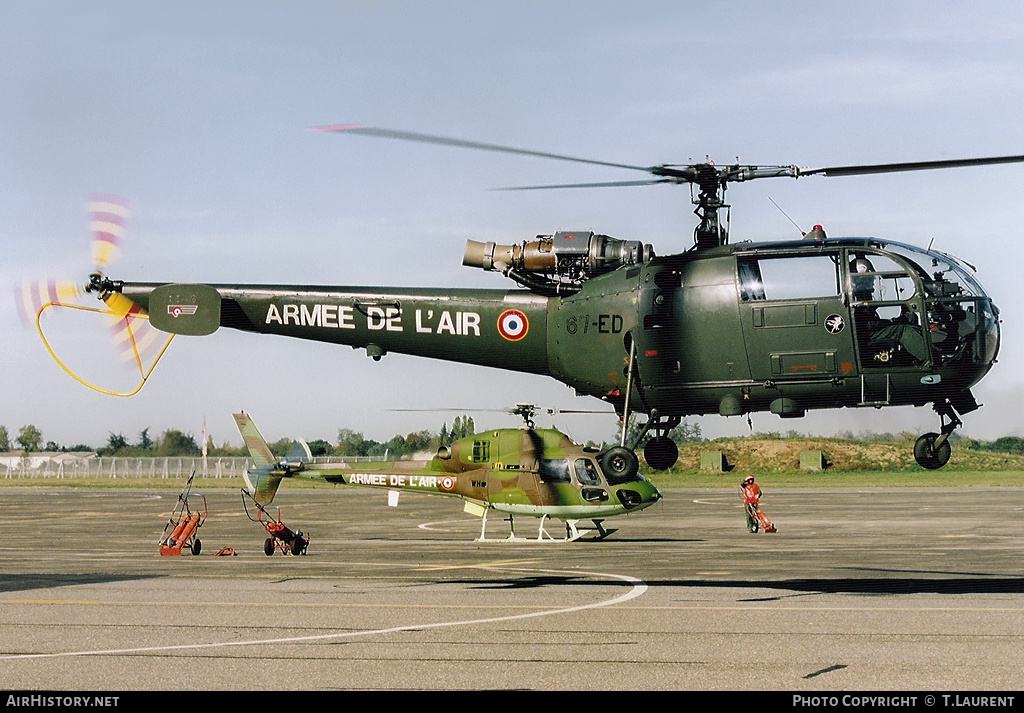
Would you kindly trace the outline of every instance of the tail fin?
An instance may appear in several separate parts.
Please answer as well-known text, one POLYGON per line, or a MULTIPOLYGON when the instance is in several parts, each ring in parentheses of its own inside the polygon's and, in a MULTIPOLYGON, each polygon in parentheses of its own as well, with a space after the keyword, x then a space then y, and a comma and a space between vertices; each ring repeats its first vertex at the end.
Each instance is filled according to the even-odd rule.
POLYGON ((243 413, 233 414, 236 424, 251 455, 257 468, 276 465, 277 461, 266 442, 260 434, 252 420, 248 414, 243 413))
POLYGON ((280 485, 283 476, 272 471, 272 466, 264 466, 247 471, 243 477, 249 490, 256 502, 263 506, 271 504, 280 485))
POLYGON ((243 412, 233 415, 240 432, 254 462, 256 467, 245 474, 246 485, 256 501, 261 505, 269 505, 272 501, 281 482, 282 474, 273 472, 277 461, 267 444, 260 434, 250 417, 243 412))

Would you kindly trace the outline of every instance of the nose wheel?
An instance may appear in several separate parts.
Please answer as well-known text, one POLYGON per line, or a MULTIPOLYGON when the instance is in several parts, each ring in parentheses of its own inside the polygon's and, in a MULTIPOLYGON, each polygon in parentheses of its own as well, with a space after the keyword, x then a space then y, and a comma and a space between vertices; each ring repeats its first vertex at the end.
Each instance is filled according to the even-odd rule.
POLYGON ((932 432, 921 435, 914 444, 914 456, 917 463, 924 468, 931 470, 939 469, 949 461, 951 454, 951 448, 947 436, 932 432))
POLYGON ((925 433, 918 438, 914 446, 914 456, 916 461, 921 467, 931 470, 939 469, 948 463, 951 456, 951 446, 948 439, 955 429, 962 424, 951 404, 947 401, 935 402, 934 409, 940 415, 941 425, 940 433, 925 433))

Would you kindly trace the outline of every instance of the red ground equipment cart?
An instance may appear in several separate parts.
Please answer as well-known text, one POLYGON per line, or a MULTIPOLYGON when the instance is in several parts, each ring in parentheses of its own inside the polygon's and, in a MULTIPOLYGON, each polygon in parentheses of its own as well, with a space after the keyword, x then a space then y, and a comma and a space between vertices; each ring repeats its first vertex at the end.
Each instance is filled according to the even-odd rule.
POLYGON ((179 495, 178 500, 165 527, 159 543, 161 556, 181 556, 183 548, 187 547, 192 555, 198 555, 201 550, 202 544, 197 534, 198 530, 206 520, 208 511, 205 495, 190 493, 195 471, 189 477, 183 490, 179 495), (189 502, 189 498, 202 498, 202 513, 198 509, 193 510, 189 502))
POLYGON ((754 505, 752 514, 755 521, 760 529, 767 533, 773 533, 777 532, 777 529, 762 510, 756 505, 754 505))
POLYGON ((300 530, 293 531, 281 522, 280 507, 276 507, 277 513, 276 519, 268 513, 268 509, 259 504, 246 489, 241 490, 244 509, 249 519, 263 526, 269 535, 264 544, 264 551, 267 556, 272 556, 276 550, 280 550, 283 554, 305 555, 311 538, 300 530), (249 510, 249 500, 254 505, 257 513, 255 518, 249 510))

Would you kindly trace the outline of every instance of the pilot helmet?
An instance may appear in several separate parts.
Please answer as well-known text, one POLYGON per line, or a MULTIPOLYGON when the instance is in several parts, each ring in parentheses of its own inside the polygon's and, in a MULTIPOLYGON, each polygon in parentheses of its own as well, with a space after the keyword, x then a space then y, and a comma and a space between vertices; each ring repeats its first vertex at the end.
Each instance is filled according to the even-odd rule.
POLYGON ((874 273, 874 267, 868 259, 863 257, 859 257, 852 260, 849 266, 853 295, 856 300, 863 301, 872 300, 875 286, 875 275, 865 275, 862 273, 874 273))

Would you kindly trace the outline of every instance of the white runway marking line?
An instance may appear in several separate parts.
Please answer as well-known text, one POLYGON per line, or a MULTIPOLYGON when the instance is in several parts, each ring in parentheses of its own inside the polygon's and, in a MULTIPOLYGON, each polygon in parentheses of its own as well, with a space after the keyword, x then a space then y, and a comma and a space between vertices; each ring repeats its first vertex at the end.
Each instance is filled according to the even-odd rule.
POLYGON ((440 521, 422 523, 418 525, 418 529, 438 531, 450 531, 451 527, 437 527, 443 525, 472 525, 475 529, 476 523, 464 520, 444 520, 440 521))
POLYGON ((601 577, 620 581, 632 585, 631 591, 609 600, 578 606, 496 617, 426 624, 415 624, 353 632, 343 632, 296 637, 228 642, 217 642, 202 644, 191 644, 36 654, 17 654, 0 656, 0 660, 16 660, 58 658, 97 655, 118 655, 263 645, 297 643, 383 634, 414 630, 425 630, 496 623, 565 614, 623 604, 642 595, 648 590, 648 585, 639 579, 626 575, 590 572, 530 569, 504 571, 601 577))

